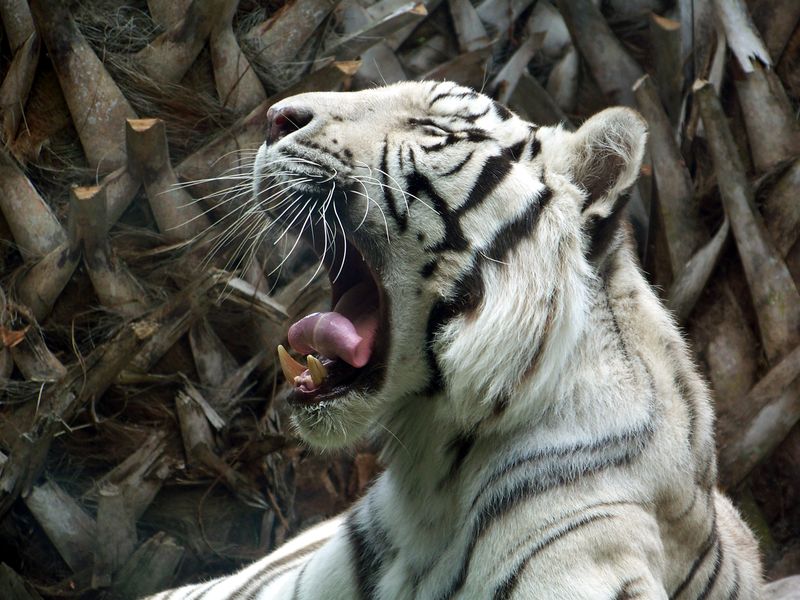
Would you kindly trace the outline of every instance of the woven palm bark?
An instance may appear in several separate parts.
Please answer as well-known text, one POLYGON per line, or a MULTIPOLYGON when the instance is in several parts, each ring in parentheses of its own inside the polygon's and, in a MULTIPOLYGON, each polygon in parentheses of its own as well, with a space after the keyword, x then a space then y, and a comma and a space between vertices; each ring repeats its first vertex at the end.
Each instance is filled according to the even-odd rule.
POLYGON ((336 456, 314 454, 295 437, 287 417, 282 376, 274 352, 292 321, 327 305, 330 287, 311 254, 288 233, 252 241, 262 224, 244 213, 254 152, 263 140, 268 106, 290 94, 318 90, 356 90, 407 79, 447 78, 485 91, 535 123, 573 128, 606 105, 623 104, 638 109, 649 123, 649 147, 639 182, 631 191, 631 220, 644 270, 684 330, 715 393, 720 481, 758 532, 770 580, 800 573, 800 130, 800 8, 790 0, 629 1, 552 0, 274 0, 0 0, 6 42, 0 49, 0 321, 0 588, 14 600, 46 598, 133 598, 173 585, 222 574, 264 554, 304 527, 347 508, 380 470, 377 441, 336 456), (239 232, 224 226, 240 218, 239 232))

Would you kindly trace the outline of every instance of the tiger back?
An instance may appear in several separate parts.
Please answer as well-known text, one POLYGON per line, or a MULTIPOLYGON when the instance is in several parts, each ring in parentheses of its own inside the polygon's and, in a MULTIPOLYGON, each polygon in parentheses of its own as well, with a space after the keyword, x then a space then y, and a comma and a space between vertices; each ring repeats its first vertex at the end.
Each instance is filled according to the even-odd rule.
POLYGON ((361 92, 304 94, 286 99, 270 108, 268 139, 259 151, 253 175, 252 210, 265 215, 264 230, 291 230, 312 245, 332 282, 331 311, 305 316, 287 331, 295 352, 309 356, 304 364, 281 349, 281 363, 293 389, 289 404, 299 436, 316 448, 344 448, 370 434, 382 438, 386 470, 345 515, 317 526, 235 575, 166 592, 161 598, 368 599, 502 599, 761 598, 762 585, 757 543, 729 501, 717 490, 712 411, 708 392, 673 321, 641 275, 623 217, 627 189, 635 182, 645 147, 646 125, 634 111, 620 108, 604 110, 574 132, 527 123, 490 98, 448 82, 409 82, 361 92))

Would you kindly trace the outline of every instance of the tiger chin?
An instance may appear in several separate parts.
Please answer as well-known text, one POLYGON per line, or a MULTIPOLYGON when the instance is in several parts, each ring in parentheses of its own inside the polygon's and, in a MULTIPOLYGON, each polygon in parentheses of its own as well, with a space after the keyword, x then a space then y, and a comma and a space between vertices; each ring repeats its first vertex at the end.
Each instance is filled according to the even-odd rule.
POLYGON ((332 283, 331 311, 305 316, 289 328, 288 340, 298 359, 281 347, 280 360, 292 388, 289 404, 297 430, 310 445, 321 448, 345 447, 370 434, 384 438, 386 470, 347 514, 317 526, 235 575, 173 591, 168 598, 425 599, 747 599, 763 597, 757 542, 728 500, 717 491, 711 401, 678 329, 640 273, 622 214, 645 150, 646 124, 633 110, 612 107, 590 118, 575 132, 528 123, 488 97, 449 82, 408 82, 355 93, 311 93, 284 99, 269 110, 265 144, 259 150, 253 174, 253 203, 272 216, 277 229, 291 229, 314 248, 332 283))

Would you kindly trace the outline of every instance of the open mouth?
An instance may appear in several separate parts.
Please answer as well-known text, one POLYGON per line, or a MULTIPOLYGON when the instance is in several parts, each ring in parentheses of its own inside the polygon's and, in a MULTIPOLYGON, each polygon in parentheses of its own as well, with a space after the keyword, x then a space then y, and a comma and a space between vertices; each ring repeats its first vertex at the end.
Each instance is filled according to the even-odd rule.
POLYGON ((311 405, 333 400, 355 390, 368 392, 376 387, 382 377, 388 334, 385 294, 373 268, 348 234, 337 231, 333 240, 327 239, 328 249, 324 248, 323 223, 304 229, 301 235, 312 246, 328 272, 332 290, 331 311, 309 314, 290 326, 287 337, 291 348, 305 357, 305 365, 291 357, 283 346, 278 347, 279 360, 285 377, 295 387, 289 401, 294 404, 311 405))

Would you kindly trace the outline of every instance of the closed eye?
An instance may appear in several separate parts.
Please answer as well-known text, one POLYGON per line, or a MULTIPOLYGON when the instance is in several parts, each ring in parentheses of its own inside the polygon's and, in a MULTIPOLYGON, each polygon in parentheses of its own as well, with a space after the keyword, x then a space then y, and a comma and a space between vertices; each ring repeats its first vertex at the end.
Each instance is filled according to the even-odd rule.
POLYGON ((438 136, 448 136, 452 133, 438 126, 434 125, 425 125, 422 129, 423 132, 428 134, 438 136))

